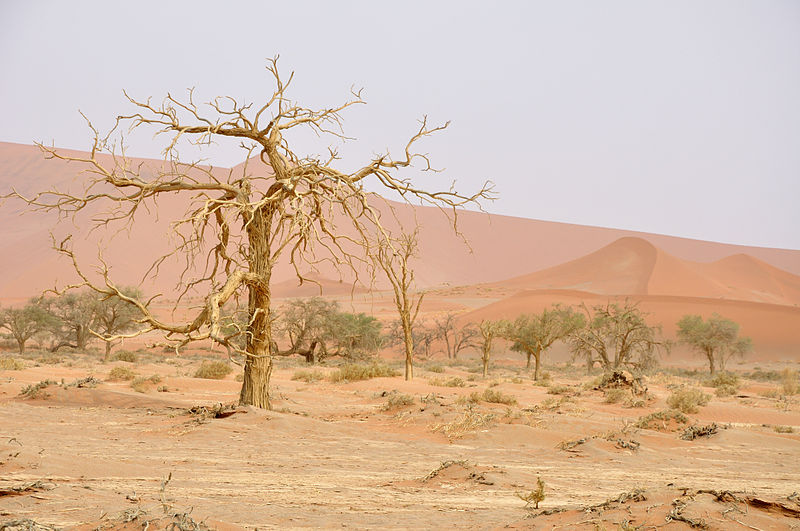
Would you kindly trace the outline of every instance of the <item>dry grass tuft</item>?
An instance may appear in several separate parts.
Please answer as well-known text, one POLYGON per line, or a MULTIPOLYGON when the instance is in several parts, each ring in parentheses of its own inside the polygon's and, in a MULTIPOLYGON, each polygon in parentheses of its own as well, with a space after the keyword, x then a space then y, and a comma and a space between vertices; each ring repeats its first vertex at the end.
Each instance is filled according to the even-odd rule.
POLYGON ((435 425, 430 429, 435 432, 440 432, 450 439, 455 439, 490 425, 496 416, 488 412, 487 414, 480 413, 469 408, 461 415, 449 422, 435 425))
POLYGON ((211 379, 215 379, 219 380, 224 378, 233 371, 233 370, 228 363, 221 361, 203 361, 201 365, 194 374, 194 378, 211 379))
POLYGON ((634 427, 642 429, 652 429, 665 431, 669 431, 673 423, 678 424, 686 424, 690 420, 681 411, 673 409, 671 410, 662 410, 640 417, 634 425, 634 427))
POLYGON ((610 404, 619 403, 626 399, 630 394, 627 390, 619 388, 613 388, 607 389, 604 393, 604 402, 610 404))
POLYGON ((137 376, 135 372, 129 368, 125 367, 114 367, 109 373, 107 380, 112 381, 128 381, 133 380, 137 376))
POLYGON ((337 371, 330 375, 330 380, 335 383, 345 381, 357 381, 370 379, 380 377, 391 377, 399 375, 399 372, 390 367, 373 362, 370 364, 347 364, 340 367, 337 371))
POLYGON ((413 396, 405 394, 396 394, 390 396, 385 404, 381 407, 381 411, 387 411, 398 408, 412 405, 416 402, 413 396))
POLYGON ((0 370, 15 370, 17 371, 25 369, 25 365, 23 361, 13 358, 0 358, 0 370))
POLYGON ((448 387, 465 387, 467 384, 462 378, 458 377, 453 377, 445 380, 438 378, 432 378, 428 380, 428 383, 433 386, 448 387))
POLYGON ((676 409, 684 413, 697 413, 701 407, 707 405, 710 399, 709 395, 695 388, 679 388, 672 392, 667 399, 667 405, 671 408, 676 409))
POLYGON ((146 393, 154 385, 156 385, 161 382, 162 378, 158 375, 153 375, 147 378, 143 377, 138 377, 134 379, 131 383, 131 388, 140 393, 146 393))
POLYGON ((138 356, 134 352, 122 350, 116 353, 113 358, 115 360, 132 363, 136 363, 138 360, 138 356))
POLYGON ((301 369, 295 371, 290 380, 297 381, 303 381, 307 383, 313 383, 324 379, 325 375, 324 371, 318 370, 311 370, 301 369))

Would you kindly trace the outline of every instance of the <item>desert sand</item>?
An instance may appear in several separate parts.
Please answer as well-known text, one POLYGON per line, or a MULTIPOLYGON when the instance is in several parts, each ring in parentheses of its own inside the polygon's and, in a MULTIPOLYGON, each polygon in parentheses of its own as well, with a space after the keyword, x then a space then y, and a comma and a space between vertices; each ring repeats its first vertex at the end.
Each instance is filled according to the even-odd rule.
MULTIPOLYGON (((554 303, 573 305, 632 300, 673 340, 677 320, 686 313, 719 314, 737 321, 756 346, 751 355, 728 366, 740 378, 736 393, 719 395, 705 373, 704 359, 679 346, 644 381, 646 394, 598 388, 599 370, 589 376, 560 343, 544 359, 547 379, 535 383, 522 358, 499 341, 488 378, 481 378, 475 348, 449 360, 436 343, 429 359, 418 359, 413 382, 397 376, 334 383, 339 360, 309 368, 298 358, 279 359, 273 375, 273 411, 237 407, 239 369, 219 380, 193 377, 202 360, 225 361, 223 353, 201 344, 178 355, 146 347, 144 338, 117 347, 135 353, 138 360, 103 362, 96 343, 86 352, 47 353, 35 347, 20 358, 9 342, 0 353, 0 383, 0 527, 9 522, 74 529, 196 529, 395 528, 631 529, 635 528, 788 529, 800 527, 800 401, 782 386, 800 367, 800 251, 739 246, 650 234, 466 212, 458 214, 468 248, 435 209, 391 203, 398 219, 419 222, 421 254, 416 271, 419 287, 427 291, 420 318, 427 322, 453 311, 461 325, 538 311, 554 303), (710 402, 679 420, 646 419, 665 410, 669 394, 682 385, 704 390, 710 402), (545 497, 538 508, 520 498, 532 492, 542 478, 545 497), (143 379, 137 383, 113 378, 110 371, 125 367, 143 379), (710 432, 689 441, 681 437, 695 428, 710 432)), ((91 265, 99 243, 76 222, 36 217, 7 202, 0 210, 0 241, 5 251, 0 293, 1 305, 19 305, 43 289, 70 281, 70 269, 49 247, 49 231, 78 233, 76 249, 91 265)), ((357 285, 327 269, 312 273, 315 282, 299 286, 287 267, 276 271, 273 294, 281 301, 320 294, 340 302, 344 310, 370 313, 387 323, 396 317, 391 299, 381 284, 357 285)), ((153 258, 167 250, 165 222, 155 208, 134 229, 102 244, 119 283, 137 284, 153 258)), ((34 146, 0 143, 0 184, 28 193, 41 188, 80 186, 72 165, 44 160, 34 146)), ((146 292, 166 294, 154 307, 159 315, 171 315, 176 265, 166 264, 161 275, 142 284, 146 292)), ((388 349, 380 353, 381 363, 399 368, 398 352, 388 349)), ((190 311, 183 305, 174 316, 186 317, 190 311)))

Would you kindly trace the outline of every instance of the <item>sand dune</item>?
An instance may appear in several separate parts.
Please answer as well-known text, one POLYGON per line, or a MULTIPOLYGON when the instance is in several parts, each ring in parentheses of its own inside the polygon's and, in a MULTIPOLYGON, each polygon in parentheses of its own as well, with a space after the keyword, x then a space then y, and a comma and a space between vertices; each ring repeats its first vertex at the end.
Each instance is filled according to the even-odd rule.
MULTIPOLYGON (((438 209, 389 202, 402 223, 418 222, 420 228, 420 259, 416 264, 416 277, 420 287, 464 285, 491 282, 523 275, 574 260, 625 236, 635 236, 682 260, 709 262, 744 253, 760 261, 749 267, 769 272, 781 286, 768 289, 764 295, 739 287, 738 273, 727 265, 736 257, 708 267, 723 270, 718 280, 745 290, 749 299, 760 297, 766 301, 796 300, 797 288, 785 288, 790 282, 768 267, 783 269, 792 274, 800 274, 800 251, 739 246, 627 231, 550 222, 464 211, 459 213, 460 228, 470 245, 454 235, 446 217, 438 209)), ((34 295, 58 282, 62 284, 74 278, 68 263, 51 251, 50 230, 58 236, 75 233, 76 250, 87 268, 97 263, 97 240, 103 240, 105 247, 103 255, 114 268, 113 273, 119 284, 140 284, 150 264, 170 248, 170 237, 174 238, 170 222, 184 213, 185 207, 178 198, 168 198, 156 208, 141 209, 133 228, 112 238, 107 234, 86 235, 88 220, 93 214, 56 224, 57 218, 39 213, 24 213, 19 201, 5 201, 0 209, 0 245, 4 252, 3 274, 0 280, 0 299, 20 298, 34 295)), ((77 164, 45 159, 36 147, 0 142, 0 193, 6 193, 12 186, 27 194, 47 188, 78 189, 83 181, 79 174, 84 168, 77 164)), ((141 285, 146 292, 175 295, 177 276, 186 264, 177 260, 163 264, 159 278, 150 278, 141 285)), ((642 292, 641 279, 615 278, 610 267, 607 278, 588 291, 615 292, 642 292)), ((629 258, 637 263, 630 266, 644 274, 653 253, 645 249, 628 249, 629 258)), ((284 262, 279 264, 273 276, 275 282, 291 281, 292 269, 284 262)), ((657 263, 647 289, 649 293, 665 280, 659 277, 657 263)), ((568 271, 562 273, 571 279, 573 288, 587 289, 582 280, 568 271)), ((137 159, 133 161, 157 170, 161 162, 137 159)), ((335 272, 320 268, 317 274, 327 278, 338 278, 335 272)), ((229 169, 214 169, 219 176, 227 175, 229 169)), ((202 268, 203 260, 198 259, 192 266, 202 268)), ((669 260, 656 252, 655 260, 669 260)), ((641 242, 631 246, 645 247, 641 242)), ((335 288, 337 282, 325 285, 335 288)))
POLYGON ((792 306, 800 306, 800 277, 774 267, 751 256, 740 254, 710 263, 694 262, 677 258, 641 238, 624 237, 586 256, 548 269, 490 284, 489 287, 511 289, 557 289, 578 290, 600 295, 662 295, 750 301, 792 306))

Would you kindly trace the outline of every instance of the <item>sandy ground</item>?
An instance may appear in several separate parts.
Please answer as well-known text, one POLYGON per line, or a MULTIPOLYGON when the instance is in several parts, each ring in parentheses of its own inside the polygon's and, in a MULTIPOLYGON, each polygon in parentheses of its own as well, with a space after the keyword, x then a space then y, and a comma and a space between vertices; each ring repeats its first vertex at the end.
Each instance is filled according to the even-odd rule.
MULTIPOLYGON (((432 361, 420 366, 412 383, 398 376, 345 383, 291 380, 304 365, 284 359, 274 375, 274 411, 240 408, 221 419, 186 412, 192 406, 235 402, 239 385, 232 374, 220 381, 192 378, 201 359, 144 355, 138 363, 100 363, 94 355, 71 355, 52 365, 30 354, 23 370, 0 371, 0 523, 26 518, 61 528, 120 528, 128 518, 130 529, 142 529, 143 522, 182 513, 217 529, 362 528, 538 528, 619 528, 624 522, 680 528, 690 524, 673 518, 701 519, 710 528, 787 529, 800 526, 798 498, 791 495, 800 489, 800 399, 762 397, 779 383, 743 380, 738 396, 717 398, 689 418, 688 424, 719 424, 718 433, 686 442, 679 437, 686 425, 656 424, 652 430, 633 427, 639 417, 663 409, 672 385, 703 383, 699 379, 662 372, 647 380, 651 398, 643 408, 605 402, 603 391, 586 389, 589 379, 576 369, 551 368, 551 388, 536 384, 519 365, 506 360, 485 380, 475 373, 476 363, 451 364, 432 361), (108 381, 108 373, 116 366, 127 366, 142 376, 160 375, 161 381, 136 393, 127 381, 108 381), (471 403, 465 398, 488 389, 516 398, 516 404, 471 403), (545 499, 536 511, 517 496, 533 490, 539 477, 545 482, 545 499), (48 379, 67 384, 46 386, 38 399, 18 396, 25 386, 48 379), (102 381, 94 387, 69 386, 70 382, 90 376, 102 381), (441 385, 459 377, 465 387, 441 385), (405 395, 411 404, 388 406, 405 395), (459 430, 457 420, 474 422, 459 430), (599 506, 611 498, 623 501, 599 506), (728 490, 733 498, 718 497, 728 490)), ((320 375, 329 375, 335 367, 321 367, 320 375)))

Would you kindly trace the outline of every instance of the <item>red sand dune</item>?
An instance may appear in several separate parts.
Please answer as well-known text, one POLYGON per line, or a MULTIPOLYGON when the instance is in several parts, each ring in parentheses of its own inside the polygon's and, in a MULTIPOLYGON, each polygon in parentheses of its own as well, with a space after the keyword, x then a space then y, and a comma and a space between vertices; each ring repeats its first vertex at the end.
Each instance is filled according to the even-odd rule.
POLYGON ((490 284, 489 287, 500 287, 510 289, 566 289, 606 295, 663 295, 738 300, 793 306, 800 306, 800 277, 774 267, 751 256, 740 254, 710 263, 693 262, 680 259, 665 252, 641 238, 624 237, 586 256, 548 269, 490 284))
MULTIPOLYGON (((794 274, 800 274, 800 251, 740 246, 620 230, 558 223, 464 211, 459 214, 460 229, 470 242, 471 248, 453 234, 450 223, 438 209, 391 202, 399 219, 405 223, 416 221, 421 226, 420 239, 421 258, 415 267, 419 287, 477 284, 522 275, 578 258, 625 236, 636 236, 683 260, 708 262, 743 253, 763 261, 752 267, 774 266, 794 274)), ((19 202, 8 200, 0 207, 0 243, 4 252, 4 273, 0 279, 0 299, 6 300, 34 295, 58 282, 62 284, 74 278, 69 264, 50 249, 49 233, 54 227, 57 234, 76 233, 76 251, 87 266, 96 263, 96 241, 98 234, 87 241, 85 237, 86 220, 79 221, 77 228, 67 220, 55 227, 55 217, 34 213, 19 214, 24 210, 19 202)), ((113 266, 113 277, 121 284, 139 284, 150 263, 169 249, 170 221, 184 211, 177 198, 169 198, 150 212, 142 211, 130 233, 119 234, 106 248, 104 255, 113 266)), ((5 193, 13 186, 26 193, 54 187, 62 189, 79 187, 82 181, 77 175, 83 168, 77 164, 44 159, 37 147, 0 142, 0 193, 5 193)), ((162 292, 174 296, 177 276, 184 264, 166 263, 161 275, 144 283, 142 287, 148 293, 162 292)), ((608 278, 604 289, 611 292, 641 287, 621 285, 631 280, 608 278)), ((291 279, 292 270, 284 263, 278 267, 272 278, 279 283, 291 279)), ((738 282, 734 271, 719 276, 722 282, 738 282)), ((321 269, 317 274, 329 278, 339 278, 334 272, 321 269)), ((162 162, 135 159, 157 169, 162 162)), ((647 252, 630 257, 639 261, 647 258, 647 252)), ((660 282, 658 275, 651 275, 650 284, 660 282)), ((227 174, 228 169, 216 169, 219 175, 227 174)), ((724 262, 710 267, 726 268, 724 262)), ((785 297, 794 298, 792 290, 785 297)), ((573 287, 582 288, 579 280, 573 287)), ((642 262, 636 267, 647 268, 642 262)))

